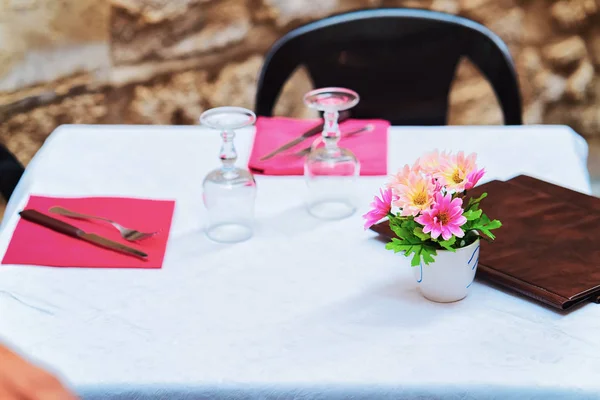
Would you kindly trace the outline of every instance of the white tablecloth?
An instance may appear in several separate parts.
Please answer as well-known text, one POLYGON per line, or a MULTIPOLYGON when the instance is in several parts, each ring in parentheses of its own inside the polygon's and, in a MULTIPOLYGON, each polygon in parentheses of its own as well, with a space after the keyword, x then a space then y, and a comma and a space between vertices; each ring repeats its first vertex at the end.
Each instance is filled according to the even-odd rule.
MULTIPOLYGON (((361 215, 385 177, 363 177, 358 184, 363 208, 351 218, 336 222, 321 222, 310 217, 303 208, 303 177, 258 177, 257 231, 250 241, 234 245, 220 245, 209 241, 202 232, 204 211, 201 198, 203 176, 218 164, 219 134, 196 127, 65 126, 55 131, 33 160, 7 208, 0 237, 0 254, 4 253, 29 193, 49 195, 116 195, 176 199, 176 210, 164 266, 161 270, 106 270, 0 266, 0 338, 63 374, 78 392, 88 398, 388 398, 434 397, 467 398, 598 398, 600 394, 600 305, 588 304, 566 315, 476 281, 467 299, 453 304, 438 304, 426 300, 419 294, 407 259, 385 250, 373 233, 363 231, 361 215)), ((488 170, 487 179, 507 179, 521 172, 588 193, 590 189, 586 167, 587 149, 584 140, 567 127, 532 126, 524 127, 483 127, 391 128, 389 152, 390 172, 433 148, 479 152, 479 163, 488 170)), ((237 146, 244 164, 252 141, 252 128, 238 133, 237 146)))

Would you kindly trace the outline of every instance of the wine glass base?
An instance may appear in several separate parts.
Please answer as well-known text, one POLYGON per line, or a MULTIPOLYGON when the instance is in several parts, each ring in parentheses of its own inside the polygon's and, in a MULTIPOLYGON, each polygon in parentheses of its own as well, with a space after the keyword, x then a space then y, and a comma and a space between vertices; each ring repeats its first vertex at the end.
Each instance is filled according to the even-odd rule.
POLYGON ((251 238, 253 234, 253 230, 250 226, 238 223, 224 223, 209 227, 206 231, 207 236, 213 241, 221 243, 236 243, 245 241, 251 238))
POLYGON ((354 214, 357 208, 349 201, 341 199, 332 199, 330 200, 322 200, 317 202, 313 202, 308 205, 308 212, 313 216, 320 219, 331 220, 338 220, 346 218, 354 214))

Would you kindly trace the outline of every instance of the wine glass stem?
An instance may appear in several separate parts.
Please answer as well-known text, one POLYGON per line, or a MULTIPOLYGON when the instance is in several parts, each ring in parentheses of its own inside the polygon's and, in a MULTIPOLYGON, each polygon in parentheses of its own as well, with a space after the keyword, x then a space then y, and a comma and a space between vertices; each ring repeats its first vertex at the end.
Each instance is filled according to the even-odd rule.
POLYGON ((340 136, 340 132, 338 123, 338 119, 339 115, 338 111, 324 111, 324 128, 322 133, 325 146, 326 150, 333 150, 337 149, 337 144, 339 140, 340 136))
POLYGON ((235 133, 231 130, 225 130, 220 134, 223 140, 221 149, 220 154, 220 158, 222 162, 222 168, 225 170, 233 170, 235 163, 237 159, 237 153, 234 144, 235 133))

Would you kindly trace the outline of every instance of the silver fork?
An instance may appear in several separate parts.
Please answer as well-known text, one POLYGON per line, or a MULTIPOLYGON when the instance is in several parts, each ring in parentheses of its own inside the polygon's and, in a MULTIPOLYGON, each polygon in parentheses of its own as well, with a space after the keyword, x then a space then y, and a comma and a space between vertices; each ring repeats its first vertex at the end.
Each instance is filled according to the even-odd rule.
POLYGON ((114 221, 107 218, 95 216, 74 212, 58 206, 54 206, 49 209, 49 212, 73 218, 81 219, 94 220, 99 220, 107 222, 114 226, 120 233, 123 238, 129 241, 137 241, 145 239, 155 235, 160 232, 159 231, 148 233, 141 232, 133 229, 127 228, 114 221))
MULTIPOLYGON (((342 133, 341 138, 341 139, 344 138, 351 137, 360 133, 365 132, 369 132, 373 130, 375 125, 371 124, 367 124, 367 125, 363 127, 347 133, 342 133)), ((305 148, 294 153, 292 154, 295 156, 304 156, 310 153, 312 146, 310 146, 305 148)), ((316 141, 320 140, 321 139, 317 138, 316 141)))

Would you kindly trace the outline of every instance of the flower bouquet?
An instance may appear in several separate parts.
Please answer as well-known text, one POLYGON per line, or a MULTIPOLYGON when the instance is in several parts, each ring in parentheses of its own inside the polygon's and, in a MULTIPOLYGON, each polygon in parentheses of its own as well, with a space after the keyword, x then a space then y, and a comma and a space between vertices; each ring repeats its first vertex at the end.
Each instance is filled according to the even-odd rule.
POLYGON ((391 178, 384 189, 380 189, 380 197, 376 197, 371 205, 373 209, 364 215, 365 230, 387 216, 391 228, 397 237, 387 244, 386 248, 395 252, 402 252, 407 257, 412 256, 411 266, 421 266, 419 284, 423 279, 423 264, 428 265, 433 264, 439 251, 454 253, 477 244, 467 266, 474 272, 473 258, 478 249, 479 238, 492 241, 495 237, 492 230, 502 227, 499 220, 491 220, 479 207, 487 192, 476 198, 469 198, 467 192, 475 186, 485 173, 484 168, 478 170, 475 153, 465 156, 464 152, 452 153, 440 152, 436 150, 418 159, 413 166, 407 165, 391 178))

